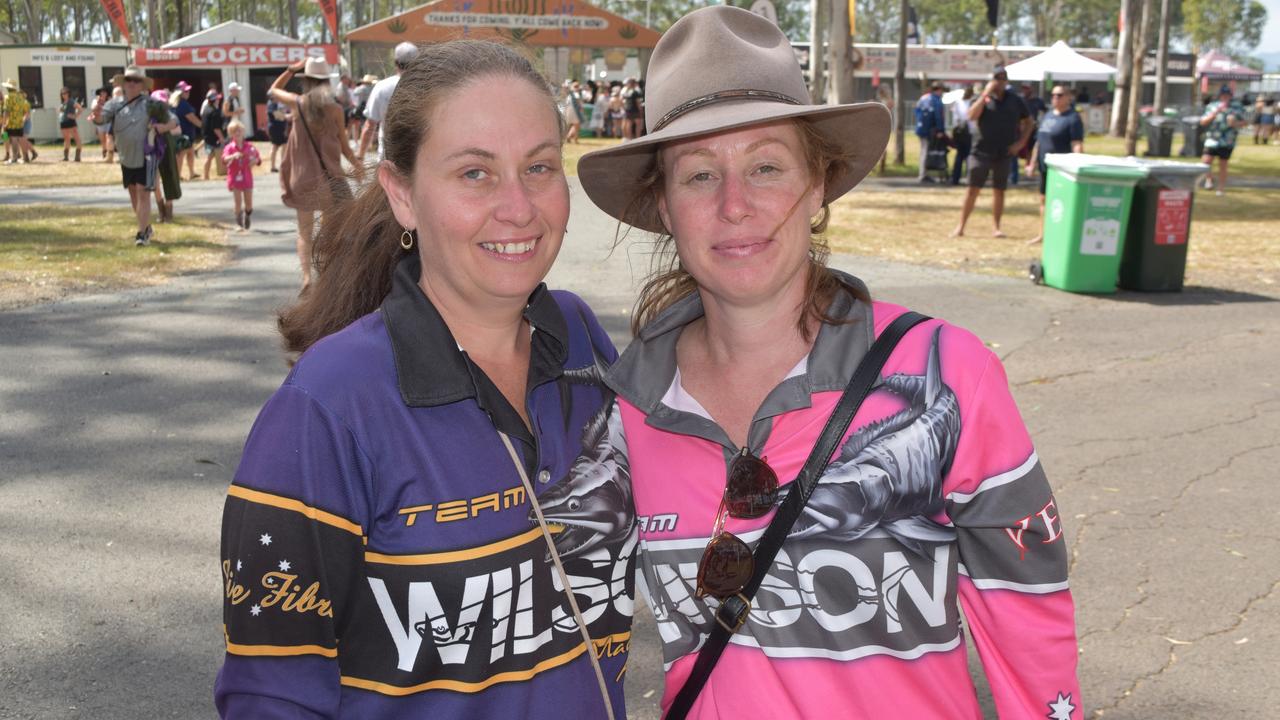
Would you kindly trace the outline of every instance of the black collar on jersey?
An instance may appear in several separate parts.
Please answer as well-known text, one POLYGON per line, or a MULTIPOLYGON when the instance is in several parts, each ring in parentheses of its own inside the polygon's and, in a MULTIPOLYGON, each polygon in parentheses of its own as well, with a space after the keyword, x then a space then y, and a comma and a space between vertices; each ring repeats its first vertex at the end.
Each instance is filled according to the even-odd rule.
MULTIPOLYGON (((421 264, 417 253, 405 255, 395 269, 392 288, 381 308, 391 342, 397 370, 397 380, 402 398, 409 407, 431 407, 473 398, 492 417, 496 426, 511 435, 533 441, 519 416, 484 373, 462 351, 442 317, 419 287, 421 264)), ((540 284, 530 296, 523 314, 534 328, 527 391, 561 376, 568 356, 568 329, 560 309, 544 284, 540 284)))

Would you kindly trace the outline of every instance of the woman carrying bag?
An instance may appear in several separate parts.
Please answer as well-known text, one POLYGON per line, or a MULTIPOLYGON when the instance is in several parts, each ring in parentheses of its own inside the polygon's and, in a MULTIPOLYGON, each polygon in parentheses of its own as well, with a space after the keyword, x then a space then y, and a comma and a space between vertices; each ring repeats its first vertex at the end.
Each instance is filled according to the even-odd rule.
MULTIPOLYGON (((880 158, 890 134, 890 114, 882 104, 813 105, 788 39, 769 20, 728 5, 691 12, 667 30, 651 55, 645 137, 583 156, 578 167, 583 189, 600 208, 624 223, 658 234, 662 263, 642 291, 634 317, 635 338, 605 378, 618 397, 610 421, 622 430, 600 472, 612 474, 620 513, 633 497, 644 584, 663 641, 666 685, 662 703, 667 718, 981 718, 959 621, 963 610, 1001 717, 1081 719, 1072 600, 1066 584, 1067 553, 1059 512, 997 358, 969 331, 872 299, 864 281, 827 267, 823 232, 831 204, 860 182, 880 158)), ((590 546, 589 526, 564 538, 566 546, 590 546)), ((590 498, 603 483, 597 476, 569 495, 590 498)), ((571 512, 547 516, 574 528, 571 512)))
POLYGON ((298 224, 297 253, 299 258, 303 291, 310 285, 313 272, 310 246, 315 233, 316 213, 331 209, 336 201, 351 198, 351 193, 342 164, 343 156, 349 161, 358 180, 363 180, 364 170, 348 143, 343 111, 331 92, 328 63, 318 58, 310 58, 287 68, 274 82, 268 92, 268 98, 286 105, 294 119, 280 166, 280 179, 283 203, 296 211, 298 224), (296 75, 301 78, 303 93, 297 94, 284 89, 296 75))

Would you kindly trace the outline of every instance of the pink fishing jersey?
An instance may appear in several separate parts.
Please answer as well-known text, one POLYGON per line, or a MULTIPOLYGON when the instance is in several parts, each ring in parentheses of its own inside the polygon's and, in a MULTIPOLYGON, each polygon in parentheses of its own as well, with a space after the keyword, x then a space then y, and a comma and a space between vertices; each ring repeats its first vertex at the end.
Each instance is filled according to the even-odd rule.
MULTIPOLYGON (((1072 600, 1067 587, 1067 555, 1059 512, 998 360, 973 334, 936 319, 912 329, 894 351, 753 600, 749 619, 731 640, 688 716, 692 718, 981 718, 960 624, 963 612, 1002 718, 1082 718, 1072 600)), ((664 650, 664 710, 674 700, 712 626, 718 600, 695 598, 698 563, 711 534, 731 461, 739 449, 681 384, 675 357, 676 341, 683 326, 703 315, 696 295, 679 302, 647 327, 608 372, 607 381, 618 394, 609 422, 616 445, 596 478, 579 482, 577 512, 557 515, 579 537, 620 498, 633 497, 640 540, 640 584, 655 615, 664 650)), ((747 445, 774 469, 785 488, 796 477, 849 378, 874 339, 904 308, 883 303, 866 304, 843 294, 831 309, 850 324, 822 326, 809 355, 768 395, 751 424, 747 445)), ((754 520, 729 519, 726 528, 754 547, 773 514, 754 520)))

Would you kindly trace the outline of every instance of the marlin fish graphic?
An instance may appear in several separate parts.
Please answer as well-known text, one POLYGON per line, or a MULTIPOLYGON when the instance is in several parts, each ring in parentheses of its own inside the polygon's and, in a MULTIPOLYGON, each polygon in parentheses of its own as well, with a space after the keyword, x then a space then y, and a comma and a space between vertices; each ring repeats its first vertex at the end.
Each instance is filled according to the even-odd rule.
POLYGON ((958 402, 952 390, 942 382, 938 346, 941 327, 933 333, 925 376, 896 374, 884 379, 879 387, 904 399, 909 407, 859 430, 847 439, 837 459, 825 471, 790 535, 799 538, 818 535, 850 540, 860 538, 878 526, 921 556, 925 554, 925 543, 947 542, 955 538, 954 530, 928 519, 943 507, 942 482, 954 459, 961 426, 958 402))
MULTIPOLYGON (((603 376, 608 367, 598 356, 593 367, 577 371, 566 371, 565 376, 571 382, 604 387, 604 404, 587 424, 582 437, 584 452, 578 456, 564 479, 537 497, 547 522, 562 527, 555 537, 556 548, 562 557, 581 555, 603 544, 624 539, 632 532, 635 522, 627 449, 620 413, 613 392, 604 386, 603 376)), ((536 524, 537 518, 531 509, 529 520, 536 524)))

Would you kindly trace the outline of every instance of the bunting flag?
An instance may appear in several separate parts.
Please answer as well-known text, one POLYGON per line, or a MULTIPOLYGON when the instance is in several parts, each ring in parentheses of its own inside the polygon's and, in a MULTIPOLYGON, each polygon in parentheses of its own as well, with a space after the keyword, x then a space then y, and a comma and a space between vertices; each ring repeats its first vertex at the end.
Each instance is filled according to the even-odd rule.
POLYGON ((334 43, 338 42, 339 37, 338 32, 337 0, 316 0, 324 16, 325 21, 331 33, 334 43))
POLYGON ((996 29, 998 22, 997 24, 999 5, 999 0, 986 0, 987 12, 987 19, 991 27, 996 29))
POLYGON ((908 5, 908 18, 907 43, 920 45, 920 38, 919 21, 914 6, 908 5))
POLYGON ((124 0, 100 0, 106 14, 117 28, 127 44, 132 44, 128 27, 128 22, 124 4, 124 0))
POLYGON ((850 31, 850 35, 851 41, 856 35, 856 0, 848 0, 848 11, 850 31))

